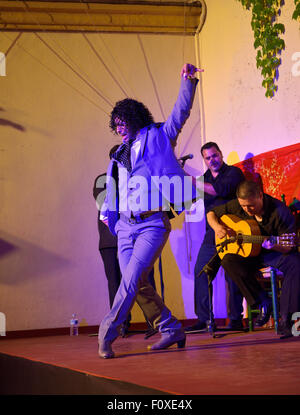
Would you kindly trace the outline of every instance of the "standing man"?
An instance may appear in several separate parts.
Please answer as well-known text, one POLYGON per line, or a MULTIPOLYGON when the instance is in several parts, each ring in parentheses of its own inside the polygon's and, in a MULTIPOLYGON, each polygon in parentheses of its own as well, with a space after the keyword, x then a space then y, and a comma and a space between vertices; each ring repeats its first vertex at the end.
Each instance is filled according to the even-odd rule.
MULTIPOLYGON (((209 142, 202 146, 201 151, 207 170, 204 174, 204 207, 206 213, 214 207, 223 204, 236 197, 236 191, 238 184, 244 180, 244 176, 241 170, 234 166, 227 165, 223 160, 223 155, 217 144, 213 142, 209 142)), ((206 221, 206 232, 201 246, 198 255, 194 271, 194 295, 195 313, 199 320, 193 325, 184 330, 188 333, 206 328, 209 317, 209 303, 208 278, 206 273, 199 274, 202 269, 216 253, 215 234, 213 230, 206 221)), ((240 329, 243 327, 242 322, 242 313, 243 309, 242 304, 243 298, 239 290, 230 278, 225 274, 229 292, 229 315, 230 321, 227 327, 230 329, 240 329)), ((216 276, 221 264, 220 258, 217 256, 212 266, 213 270, 212 278, 216 276)))
MULTIPOLYGON (((98 211, 98 218, 97 222, 99 235, 99 250, 104 266, 105 274, 108 282, 109 302, 111 309, 116 294, 122 278, 118 258, 117 237, 111 233, 107 225, 100 220, 100 208, 98 211)), ((104 173, 95 178, 93 189, 93 196, 98 202, 103 199, 102 194, 106 189, 106 185, 102 186, 101 184, 105 182, 106 178, 106 173, 104 173)), ((120 333, 123 338, 127 336, 131 319, 131 313, 129 313, 126 320, 122 324, 120 328, 120 333)), ((154 275, 154 270, 153 267, 148 276, 149 280, 154 289, 156 289, 154 275)), ((156 332, 156 331, 152 329, 148 322, 148 330, 145 335, 146 339, 156 332)), ((119 144, 112 147, 109 153, 109 158, 111 159, 113 154, 119 149, 119 144)))
POLYGON ((192 108, 197 82, 195 75, 197 71, 202 71, 189 64, 184 64, 181 73, 181 84, 178 97, 170 115, 164 123, 155 124, 151 113, 142 103, 132 99, 124 99, 116 104, 111 114, 110 128, 122 138, 123 144, 114 155, 108 169, 106 207, 101 213, 103 221, 107 217, 108 226, 112 233, 117 234, 119 259, 122 276, 121 283, 114 300, 112 308, 102 321, 99 330, 99 356, 103 358, 113 358, 112 342, 118 337, 118 328, 127 317, 135 301, 139 304, 151 325, 159 330, 161 337, 160 341, 150 347, 150 350, 158 350, 167 348, 176 343, 178 347, 185 347, 185 334, 181 324, 172 314, 149 282, 147 277, 156 260, 161 253, 171 231, 171 227, 165 204, 167 202, 174 204, 178 194, 164 193, 158 185, 154 190, 153 185, 158 177, 177 178, 181 184, 187 176, 180 166, 174 153, 177 138, 192 108), (132 204, 137 190, 135 182, 142 179, 146 185, 139 188, 141 202, 139 206, 132 204))
MULTIPOLYGON (((107 226, 100 219, 100 211, 98 211, 98 218, 97 222, 99 235, 99 252, 103 261, 104 269, 108 284, 109 302, 111 308, 122 277, 119 265, 117 249, 117 237, 110 232, 107 226)), ((97 187, 97 182, 107 177, 105 173, 98 176, 95 180, 93 188, 93 195, 95 199, 103 192, 105 191, 105 187, 103 188, 97 187)), ((120 331, 122 337, 126 337, 130 325, 131 315, 129 314, 126 320, 122 324, 120 331)), ((118 145, 112 148, 114 153, 119 146, 118 145)))
MULTIPOLYGON (((280 309, 281 319, 278 334, 285 336, 292 336, 292 314, 300 311, 300 255, 295 248, 280 245, 279 241, 272 241, 267 238, 263 241, 260 254, 255 257, 244 257, 237 254, 226 254, 222 260, 222 265, 228 274, 239 287, 249 305, 258 305, 262 311, 256 321, 256 325, 260 327, 268 322, 272 309, 272 302, 260 285, 256 278, 256 272, 263 267, 272 266, 283 272, 283 281, 280 298, 280 309)), ((280 236, 284 234, 296 233, 295 219, 288 207, 280 201, 264 193, 258 183, 244 180, 237 189, 237 199, 215 208, 207 214, 207 219, 210 225, 221 240, 228 234, 228 229, 219 218, 226 214, 232 214, 244 220, 250 219, 255 220, 260 230, 261 235, 272 236, 280 236)))

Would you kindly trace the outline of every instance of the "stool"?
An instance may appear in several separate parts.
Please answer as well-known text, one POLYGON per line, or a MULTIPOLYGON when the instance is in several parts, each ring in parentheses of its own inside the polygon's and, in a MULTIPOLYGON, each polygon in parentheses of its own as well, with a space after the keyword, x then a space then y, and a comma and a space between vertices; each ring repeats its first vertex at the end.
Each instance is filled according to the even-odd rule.
MULTIPOLYGON (((261 283, 264 286, 266 282, 269 282, 271 286, 271 290, 267 289, 268 294, 271 295, 272 299, 273 310, 274 324, 276 333, 278 332, 279 314, 279 310, 278 299, 280 294, 281 288, 281 282, 283 275, 283 273, 277 269, 273 267, 269 266, 270 267, 263 268, 259 270, 259 274, 257 278, 261 283)), ((248 313, 249 331, 253 331, 253 323, 252 312, 260 312, 260 310, 252 310, 250 305, 247 306, 248 313)))

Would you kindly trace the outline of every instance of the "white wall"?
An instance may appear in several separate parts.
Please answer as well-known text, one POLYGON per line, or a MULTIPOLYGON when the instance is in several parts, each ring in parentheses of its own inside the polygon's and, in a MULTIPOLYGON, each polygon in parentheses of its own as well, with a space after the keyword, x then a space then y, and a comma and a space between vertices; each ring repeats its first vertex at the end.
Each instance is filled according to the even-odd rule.
MULTIPOLYGON (((8 331, 66 326, 73 311, 90 325, 98 324, 108 309, 107 285, 98 250, 97 212, 92 195, 92 188, 95 177, 107 169, 109 149, 119 141, 108 129, 109 115, 114 103, 128 95, 143 101, 152 111, 156 121, 162 121, 167 116, 177 95, 183 56, 187 61, 194 62, 194 42, 192 37, 147 35, 89 34, 88 38, 97 50, 101 60, 93 53, 82 34, 38 34, 53 49, 51 50, 34 34, 24 33, 6 56, 6 77, 1 77, 0 117, 1 139, 1 202, 0 237, 1 241, 0 310, 6 314, 8 331), (76 74, 93 84, 93 89, 76 74), (56 54, 64 58, 64 63, 56 54)), ((180 301, 180 274, 176 266, 169 281, 165 285, 175 308, 180 301)), ((194 110, 182 134, 178 151, 184 141, 197 139, 196 125, 199 114, 196 101, 194 110)), ((0 50, 6 52, 17 35, 13 33, 2 33, 0 50)), ((132 319, 144 321, 140 313, 132 319)), ((184 317, 184 310, 181 304, 179 317, 184 317)))
POLYGON ((256 52, 253 45, 254 39, 251 27, 251 12, 243 8, 240 2, 233 0, 207 0, 207 18, 200 36, 201 61, 206 70, 203 76, 203 87, 206 128, 206 140, 214 139, 219 142, 226 157, 234 150, 241 161, 249 151, 256 155, 270 150, 299 142, 300 76, 293 76, 292 71, 293 62, 292 57, 295 52, 300 52, 300 24, 291 18, 295 3, 291 0, 285 1, 280 19, 285 26, 286 31, 283 37, 286 47, 282 54, 282 64, 279 68, 278 91, 273 99, 267 99, 264 94, 266 90, 260 85, 263 79, 259 71, 256 67, 256 52))
MULTIPOLYGON (((6 314, 7 331, 67 326, 71 314, 75 312, 90 325, 98 324, 108 309, 108 294, 103 268, 97 248, 98 241, 95 204, 91 192, 94 178, 106 169, 109 149, 119 141, 108 130, 109 114, 114 103, 128 95, 143 101, 152 111, 157 121, 162 121, 171 109, 177 93, 180 69, 184 61, 195 63, 195 45, 193 37, 125 34, 88 34, 88 38, 97 50, 101 60, 94 54, 82 34, 58 34, 42 33, 38 35, 52 47, 51 51, 35 34, 23 33, 6 57, 6 76, 1 76, 0 117, 1 140, 0 213, 0 311, 6 314), (93 89, 54 54, 53 50, 92 85, 93 89)), ((286 46, 279 71, 278 91, 272 100, 265 98, 261 75, 256 68, 250 12, 243 9, 240 3, 234 0, 207 0, 207 18, 199 38, 201 65, 205 70, 201 81, 203 102, 197 98, 190 118, 180 137, 177 154, 194 153, 194 159, 186 163, 187 170, 194 174, 203 173, 199 148, 203 139, 217 141, 222 149, 226 160, 233 162, 242 160, 249 151, 254 155, 299 141, 300 76, 292 76, 292 55, 299 50, 299 24, 291 19, 293 0, 287 0, 282 10, 282 21, 287 29, 284 35, 286 46), (200 106, 205 122, 200 124, 200 106)), ((166 302, 178 318, 193 318, 193 267, 203 235, 203 221, 198 224, 185 224, 182 216, 173 221, 173 230, 163 255, 166 302)), ((219 273, 214 304, 216 317, 226 317, 223 276, 219 273)), ((17 34, 4 31, 0 39, 0 51, 6 53, 17 34)), ((133 321, 144 321, 141 312, 135 308, 133 321)))

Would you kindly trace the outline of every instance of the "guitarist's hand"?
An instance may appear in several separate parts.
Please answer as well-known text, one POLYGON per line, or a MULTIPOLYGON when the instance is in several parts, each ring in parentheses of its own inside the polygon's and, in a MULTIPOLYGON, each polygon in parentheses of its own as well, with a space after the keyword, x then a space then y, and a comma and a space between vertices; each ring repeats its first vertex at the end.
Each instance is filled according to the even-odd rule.
POLYGON ((216 236, 220 239, 222 239, 226 237, 227 233, 227 229, 224 225, 220 224, 219 224, 217 225, 216 225, 214 229, 216 236))
POLYGON ((275 243, 274 243, 268 239, 265 239, 262 244, 262 247, 268 250, 272 249, 275 245, 275 243))
POLYGON ((231 236, 235 236, 235 232, 231 229, 229 228, 221 221, 219 219, 213 211, 209 211, 207 214, 207 220, 209 224, 214 231, 217 238, 222 239, 226 237, 227 235, 231 236))
POLYGON ((262 242, 262 247, 269 250, 273 249, 275 251, 285 254, 289 253, 291 250, 292 249, 291 246, 285 246, 279 245, 275 243, 268 239, 265 239, 263 243, 262 242))

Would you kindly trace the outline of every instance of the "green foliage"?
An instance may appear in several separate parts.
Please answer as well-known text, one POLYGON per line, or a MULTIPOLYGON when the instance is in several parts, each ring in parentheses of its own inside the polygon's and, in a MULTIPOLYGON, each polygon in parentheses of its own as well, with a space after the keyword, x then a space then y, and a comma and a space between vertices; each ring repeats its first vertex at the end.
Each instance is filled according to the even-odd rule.
POLYGON ((296 20, 300 19, 300 0, 294 0, 294 1, 296 7, 294 12, 293 13, 292 18, 296 20))
MULTIPOLYGON (((257 50, 256 61, 257 68, 260 69, 263 78, 262 85, 266 90, 265 95, 267 97, 273 97, 278 88, 275 83, 278 76, 278 68, 281 63, 281 54, 285 47, 285 41, 279 36, 284 33, 285 29, 284 25, 278 22, 278 18, 280 15, 280 8, 282 5, 282 0, 237 0, 248 10, 252 10, 252 16, 251 25, 254 35, 254 48, 257 50)), ((296 5, 295 13, 299 16, 300 12, 300 0, 294 0, 296 5)))
MULTIPOLYGON (((248 10, 252 10, 252 17, 251 24, 254 35, 254 48, 257 49, 256 62, 257 68, 261 70, 262 78, 263 76, 262 86, 266 89, 265 93, 266 97, 273 97, 278 88, 275 83, 278 76, 278 68, 281 63, 281 54, 285 47, 285 41, 279 36, 284 33, 285 29, 284 25, 278 22, 278 18, 280 15, 280 9, 284 2, 283 0, 237 0, 248 10)), ((300 0, 294 0, 295 9, 291 17, 296 20, 300 20, 300 0)))

